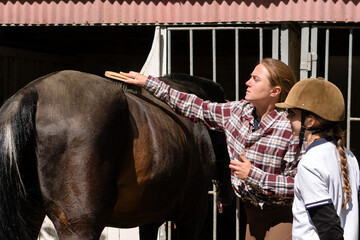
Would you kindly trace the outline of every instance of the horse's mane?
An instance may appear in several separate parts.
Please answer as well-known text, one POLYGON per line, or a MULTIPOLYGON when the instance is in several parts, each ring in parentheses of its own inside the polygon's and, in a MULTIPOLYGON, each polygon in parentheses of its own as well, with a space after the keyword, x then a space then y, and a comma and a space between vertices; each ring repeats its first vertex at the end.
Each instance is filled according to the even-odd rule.
POLYGON ((225 102, 225 98, 224 91, 220 84, 208 79, 202 77, 196 76, 192 76, 187 74, 181 73, 173 73, 159 78, 161 80, 165 82, 171 86, 175 89, 185 92, 194 94, 201 98, 215 102, 225 102))

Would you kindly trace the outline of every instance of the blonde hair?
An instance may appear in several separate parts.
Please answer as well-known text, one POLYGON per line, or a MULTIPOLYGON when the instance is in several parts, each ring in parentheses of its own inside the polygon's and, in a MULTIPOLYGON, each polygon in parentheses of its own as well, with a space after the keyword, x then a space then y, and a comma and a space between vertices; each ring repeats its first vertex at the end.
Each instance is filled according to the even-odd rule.
POLYGON ((265 58, 259 63, 261 64, 267 69, 270 75, 269 78, 270 84, 273 86, 279 86, 281 87, 281 91, 280 96, 278 102, 284 102, 290 90, 297 80, 293 71, 290 67, 281 61, 276 59, 269 58, 265 58))
POLYGON ((340 165, 344 183, 343 193, 344 192, 346 196, 346 199, 342 206, 342 209, 344 209, 346 205, 349 201, 351 196, 351 188, 348 173, 349 175, 348 165, 345 147, 344 144, 344 131, 339 127, 341 126, 337 125, 336 126, 332 128, 333 134, 334 139, 335 139, 337 144, 337 148, 339 152, 340 158, 340 165))

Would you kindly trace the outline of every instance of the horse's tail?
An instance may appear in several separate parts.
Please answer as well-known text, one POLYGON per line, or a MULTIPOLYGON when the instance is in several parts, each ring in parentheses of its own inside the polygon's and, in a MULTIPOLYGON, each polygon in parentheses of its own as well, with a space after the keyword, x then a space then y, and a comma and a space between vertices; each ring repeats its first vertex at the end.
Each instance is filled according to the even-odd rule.
POLYGON ((1 151, 0 156, 0 239, 19 239, 23 240, 31 238, 29 227, 25 220, 23 207, 28 201, 28 194, 21 173, 23 166, 29 158, 35 159, 35 116, 38 96, 36 91, 32 88, 27 88, 23 89, 18 93, 4 103, 0 110, 0 147, 1 151))

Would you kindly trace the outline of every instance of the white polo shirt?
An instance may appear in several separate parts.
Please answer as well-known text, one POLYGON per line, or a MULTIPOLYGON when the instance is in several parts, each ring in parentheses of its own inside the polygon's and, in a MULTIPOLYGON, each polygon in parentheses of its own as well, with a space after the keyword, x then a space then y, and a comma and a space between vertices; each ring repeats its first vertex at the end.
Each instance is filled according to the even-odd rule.
POLYGON ((309 240, 319 239, 316 228, 313 224, 307 209, 314 207, 333 203, 337 213, 341 221, 341 226, 344 230, 344 239, 358 239, 359 224, 358 215, 358 194, 360 182, 358 162, 352 153, 347 149, 347 157, 351 190, 351 199, 342 211, 341 207, 346 198, 343 192, 343 180, 340 165, 340 157, 334 142, 324 139, 320 139, 314 141, 307 149, 298 166, 298 171, 295 180, 295 197, 292 209, 293 215, 293 225, 292 234, 294 240, 300 239, 309 240))

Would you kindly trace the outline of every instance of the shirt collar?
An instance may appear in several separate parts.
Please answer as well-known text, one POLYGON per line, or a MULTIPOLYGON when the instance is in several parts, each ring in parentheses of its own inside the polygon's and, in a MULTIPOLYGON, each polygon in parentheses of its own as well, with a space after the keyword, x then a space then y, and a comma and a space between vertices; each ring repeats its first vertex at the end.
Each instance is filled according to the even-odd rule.
POLYGON ((307 153, 310 149, 320 145, 328 142, 333 142, 331 143, 335 144, 334 140, 331 138, 319 138, 321 139, 317 139, 312 142, 308 147, 306 150, 307 153))
POLYGON ((273 125, 273 123, 284 113, 277 112, 279 111, 275 109, 269 113, 264 119, 260 121, 260 124, 265 131, 271 126, 273 125))
MULTIPOLYGON (((278 111, 276 108, 268 114, 264 119, 260 121, 259 125, 265 131, 273 125, 275 121, 279 119, 281 116, 285 114, 283 111, 278 111)), ((254 123, 254 111, 256 111, 254 105, 249 102, 248 103, 248 111, 245 112, 244 118, 248 120, 253 126, 254 123)))

